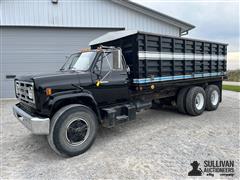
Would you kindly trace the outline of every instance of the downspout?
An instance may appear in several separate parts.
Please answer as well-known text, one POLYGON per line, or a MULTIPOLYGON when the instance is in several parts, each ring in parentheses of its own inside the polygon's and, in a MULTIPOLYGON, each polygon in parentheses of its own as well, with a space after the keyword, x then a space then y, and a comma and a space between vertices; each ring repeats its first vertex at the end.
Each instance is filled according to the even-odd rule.
POLYGON ((187 30, 182 32, 181 31, 180 36, 188 35, 188 32, 190 31, 187 30))

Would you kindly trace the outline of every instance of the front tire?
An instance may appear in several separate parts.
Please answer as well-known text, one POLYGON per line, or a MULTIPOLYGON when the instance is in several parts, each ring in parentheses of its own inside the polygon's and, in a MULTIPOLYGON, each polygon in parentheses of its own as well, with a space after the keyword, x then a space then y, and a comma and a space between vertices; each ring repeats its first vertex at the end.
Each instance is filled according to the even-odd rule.
POLYGON ((205 89, 206 95, 206 110, 211 111, 216 110, 218 108, 220 101, 220 91, 218 87, 219 86, 214 85, 210 85, 205 89))
POLYGON ((58 154, 65 157, 70 157, 78 155, 83 153, 89 149, 93 143, 95 139, 98 127, 98 123, 97 118, 95 114, 89 107, 82 105, 76 104, 72 104, 74 105, 69 105, 62 108, 55 114, 51 120, 50 133, 48 136, 48 141, 51 148, 58 154))
POLYGON ((186 109, 189 115, 196 116, 202 114, 205 109, 206 103, 206 95, 204 89, 201 87, 196 86, 191 88, 190 88, 187 94, 186 99, 186 109))

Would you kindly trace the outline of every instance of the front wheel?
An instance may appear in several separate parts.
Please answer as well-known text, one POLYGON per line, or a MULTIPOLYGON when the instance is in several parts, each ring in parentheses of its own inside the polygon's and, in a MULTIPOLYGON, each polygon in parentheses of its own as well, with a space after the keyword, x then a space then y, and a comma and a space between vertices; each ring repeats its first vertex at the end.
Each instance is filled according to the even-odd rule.
POLYGON ((65 156, 69 157, 78 155, 83 153, 89 149, 94 141, 97 131, 98 126, 98 122, 95 114, 89 107, 82 105, 76 104, 72 104, 74 105, 69 105, 62 108, 55 114, 51 120, 50 133, 48 136, 48 140, 49 144, 54 151, 61 156, 65 156))

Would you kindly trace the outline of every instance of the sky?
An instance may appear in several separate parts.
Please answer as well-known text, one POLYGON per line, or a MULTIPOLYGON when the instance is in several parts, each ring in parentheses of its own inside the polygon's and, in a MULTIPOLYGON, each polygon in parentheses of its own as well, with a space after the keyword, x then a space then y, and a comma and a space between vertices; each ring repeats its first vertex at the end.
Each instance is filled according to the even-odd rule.
POLYGON ((240 62, 239 58, 240 53, 239 42, 239 33, 240 25, 239 21, 240 11, 240 1, 234 0, 170 0, 132 0, 132 1, 160 12, 178 19, 189 23, 195 26, 194 30, 189 31, 189 33, 186 37, 196 38, 206 40, 221 42, 229 44, 228 49, 228 69, 240 69, 240 62))

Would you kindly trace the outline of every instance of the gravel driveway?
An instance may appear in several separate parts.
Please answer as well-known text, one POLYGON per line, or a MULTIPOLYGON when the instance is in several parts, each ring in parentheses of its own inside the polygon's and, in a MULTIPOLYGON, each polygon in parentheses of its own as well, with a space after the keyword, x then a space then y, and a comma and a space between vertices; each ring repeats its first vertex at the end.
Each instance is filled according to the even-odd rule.
POLYGON ((61 179, 65 178, 70 179, 103 179, 107 178, 114 179, 141 179, 186 178, 188 173, 191 169, 190 163, 197 160, 203 166, 203 160, 234 160, 235 170, 234 180, 239 178, 239 153, 239 131, 240 93, 225 91, 223 93, 223 101, 217 111, 211 112, 206 112, 202 115, 197 117, 193 117, 177 113, 176 110, 167 108, 144 111, 138 114, 137 120, 126 123, 112 129, 100 128, 96 141, 90 149, 85 153, 79 156, 67 159, 57 156, 49 147, 45 137, 32 135, 12 116, 12 105, 17 101, 3 101, 0 112, 2 117, 1 126, 1 179, 24 179, 28 178, 35 179, 61 179))

